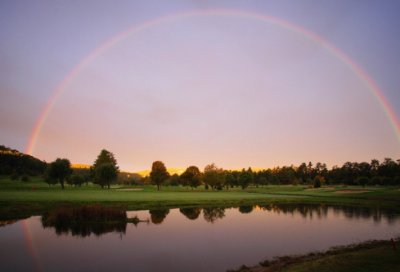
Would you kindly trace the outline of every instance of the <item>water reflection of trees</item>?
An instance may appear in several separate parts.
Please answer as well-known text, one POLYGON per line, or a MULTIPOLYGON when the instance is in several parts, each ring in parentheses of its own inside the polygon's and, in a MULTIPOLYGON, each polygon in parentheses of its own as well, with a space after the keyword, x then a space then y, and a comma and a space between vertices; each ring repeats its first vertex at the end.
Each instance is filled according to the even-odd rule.
POLYGON ((203 208, 204 219, 208 222, 213 223, 218 219, 223 219, 221 218, 225 217, 225 208, 219 207, 209 207, 207 208, 203 208))
POLYGON ((164 209, 166 210, 149 210, 149 212, 151 216, 151 222, 154 224, 161 224, 169 213, 171 211, 168 209, 164 209))
POLYGON ((239 206, 239 212, 243 214, 251 213, 253 210, 253 206, 239 206))
POLYGON ((13 224, 21 220, 25 219, 27 218, 22 218, 20 219, 14 219, 4 220, 0 220, 0 227, 5 227, 5 226, 13 224))
POLYGON ((198 218, 200 214, 202 209, 200 208, 181 208, 180 211, 183 215, 185 215, 188 219, 193 220, 197 219, 198 218))
POLYGON ((71 234, 72 236, 85 237, 89 236, 93 234, 98 237, 104 234, 109 233, 116 233, 121 235, 126 233, 126 229, 127 223, 125 222, 102 223, 80 224, 49 224, 42 221, 42 226, 45 230, 47 228, 51 229, 54 228, 57 235, 58 236, 71 234))
POLYGON ((256 206, 262 210, 274 212, 280 214, 280 213, 287 214, 300 214, 305 218, 309 218, 311 219, 315 216, 320 219, 321 218, 325 218, 328 216, 328 212, 331 211, 336 216, 342 215, 346 218, 350 220, 372 219, 374 222, 379 223, 382 219, 386 219, 389 224, 394 224, 396 220, 400 220, 400 214, 399 214, 392 210, 383 209, 378 207, 361 207, 333 205, 319 204, 321 205, 313 204, 281 204, 277 205, 271 204, 272 205, 256 206))

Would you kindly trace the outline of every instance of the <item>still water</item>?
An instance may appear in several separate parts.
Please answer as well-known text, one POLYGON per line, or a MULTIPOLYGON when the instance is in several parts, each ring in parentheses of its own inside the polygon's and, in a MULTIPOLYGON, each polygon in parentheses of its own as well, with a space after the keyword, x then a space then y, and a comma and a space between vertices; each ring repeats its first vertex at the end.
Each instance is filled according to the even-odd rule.
POLYGON ((1 252, 0 257, 1 271, 225 271, 243 264, 253 265, 265 258, 271 258, 278 255, 306 253, 310 251, 325 250, 332 246, 346 245, 372 239, 389 239, 400 235, 400 214, 379 209, 346 207, 319 205, 273 205, 261 207, 244 206, 235 208, 213 208, 175 209, 159 211, 142 211, 128 212, 128 217, 136 216, 141 220, 150 220, 146 222, 111 225, 59 226, 43 226, 38 216, 15 222, 2 222, 0 229, 0 238, 1 252))

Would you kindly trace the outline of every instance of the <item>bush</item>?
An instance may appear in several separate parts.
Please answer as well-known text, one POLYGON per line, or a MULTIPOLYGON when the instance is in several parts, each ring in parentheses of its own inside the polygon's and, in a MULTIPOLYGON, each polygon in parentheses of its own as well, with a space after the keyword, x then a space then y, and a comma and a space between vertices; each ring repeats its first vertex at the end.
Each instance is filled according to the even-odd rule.
POLYGON ((357 183, 363 187, 365 187, 365 185, 369 183, 369 178, 367 177, 360 177, 357 182, 357 183))
POLYGON ((381 181, 383 185, 384 185, 388 186, 386 185, 392 185, 393 182, 391 178, 389 177, 383 177, 381 181))
POLYGON ((269 267, 271 263, 270 262, 269 260, 263 260, 265 261, 261 261, 259 264, 260 266, 265 267, 269 267))
POLYGON ((380 185, 381 183, 381 178, 378 176, 374 176, 376 177, 371 178, 369 184, 372 185, 380 185))
POLYGON ((30 177, 26 174, 23 175, 21 180, 24 182, 29 182, 30 181, 30 177))
POLYGON ((220 184, 217 188, 217 190, 222 190, 222 186, 220 184))
POLYGON ((292 181, 292 185, 294 186, 298 186, 300 184, 300 180, 296 178, 292 181))
POLYGON ((19 176, 17 172, 15 170, 14 173, 10 175, 10 179, 13 180, 18 180, 19 178, 19 176))
POLYGON ((206 190, 210 189, 209 188, 208 184, 206 184, 205 187, 206 190))
POLYGON ((312 184, 308 185, 308 189, 310 189, 314 188, 314 185, 310 185, 312 184))
POLYGON ((314 188, 320 188, 321 186, 325 181, 324 177, 316 176, 314 180, 314 188))
POLYGON ((395 185, 400 185, 400 176, 396 176, 394 180, 395 185))

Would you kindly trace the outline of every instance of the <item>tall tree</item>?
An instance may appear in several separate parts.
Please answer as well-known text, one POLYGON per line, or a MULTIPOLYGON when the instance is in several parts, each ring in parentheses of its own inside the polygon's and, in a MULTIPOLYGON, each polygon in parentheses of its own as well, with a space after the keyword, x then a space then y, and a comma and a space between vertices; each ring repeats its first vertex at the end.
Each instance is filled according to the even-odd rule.
POLYGON ((160 186, 164 183, 164 181, 170 178, 170 174, 168 173, 166 168, 163 162, 161 161, 154 161, 152 165, 152 170, 150 173, 150 177, 152 181, 156 183, 158 190, 160 190, 160 186))
POLYGON ((310 161, 308 164, 309 178, 311 179, 312 170, 312 166, 313 166, 312 162, 310 161))
POLYGON ((110 185, 112 181, 116 180, 118 176, 118 170, 116 166, 111 163, 104 163, 95 167, 96 175, 95 175, 97 180, 99 181, 102 186, 108 186, 108 189, 110 189, 110 185))
POLYGON ((50 163, 50 165, 48 171, 48 175, 51 179, 55 179, 59 181, 62 187, 63 190, 64 188, 64 180, 70 176, 72 174, 73 170, 71 169, 71 165, 69 160, 64 158, 64 159, 57 158, 54 162, 50 163))
POLYGON ((98 156, 93 165, 94 169, 95 168, 100 165, 105 163, 109 163, 113 164, 119 171, 119 167, 117 165, 117 161, 113 153, 103 149, 98 156))
POLYGON ((104 149, 103 148, 97 158, 94 162, 93 167, 90 167, 90 175, 93 180, 93 182, 99 184, 103 188, 105 184, 104 185, 104 180, 98 180, 99 176, 97 173, 97 168, 98 168, 103 164, 107 164, 105 163, 111 164, 115 167, 117 171, 118 176, 119 168, 117 165, 117 161, 113 153, 104 149))

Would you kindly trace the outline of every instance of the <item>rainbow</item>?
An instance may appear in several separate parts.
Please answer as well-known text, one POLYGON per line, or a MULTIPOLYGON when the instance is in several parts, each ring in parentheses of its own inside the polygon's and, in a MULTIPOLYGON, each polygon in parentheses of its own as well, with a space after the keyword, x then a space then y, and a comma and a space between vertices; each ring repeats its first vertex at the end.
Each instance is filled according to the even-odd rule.
POLYGON ((218 16, 235 16, 258 20, 271 23, 296 33, 318 44, 336 56, 354 72, 376 98, 382 107, 394 130, 398 140, 400 143, 400 123, 394 111, 382 92, 360 67, 355 64, 351 59, 338 49, 320 37, 303 28, 277 18, 253 13, 233 10, 203 10, 176 14, 152 20, 129 29, 115 36, 98 47, 80 62, 68 75, 61 83, 48 101, 36 123, 28 143, 25 153, 32 155, 37 140, 44 123, 55 102, 59 96, 78 73, 93 59, 102 52, 125 38, 135 33, 157 25, 163 23, 180 18, 209 15, 218 16))
POLYGON ((29 249, 35 261, 36 267, 37 267, 37 271, 43 271, 39 256, 34 243, 33 236, 30 229, 29 222, 30 219, 24 219, 23 221, 23 225, 27 239, 29 249))

